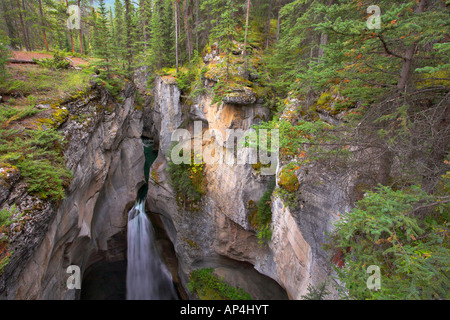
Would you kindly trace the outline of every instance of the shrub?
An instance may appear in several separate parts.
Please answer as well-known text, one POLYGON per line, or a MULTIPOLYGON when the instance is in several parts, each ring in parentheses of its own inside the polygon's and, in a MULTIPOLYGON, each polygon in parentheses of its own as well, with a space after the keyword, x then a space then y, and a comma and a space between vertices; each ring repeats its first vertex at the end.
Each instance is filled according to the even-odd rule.
POLYGON ((299 188, 299 182, 295 172, 299 167, 295 164, 294 163, 290 163, 283 168, 282 168, 279 179, 278 184, 280 187, 291 193, 292 193, 296 192, 299 188))
POLYGON ((65 59, 64 55, 59 51, 57 50, 54 54, 52 59, 46 58, 40 60, 34 59, 32 60, 35 61, 40 66, 55 70, 66 69, 68 69, 70 65, 69 61, 65 59))
POLYGON ((364 198, 356 203, 356 207, 335 223, 336 229, 330 236, 330 243, 326 248, 336 254, 334 260, 338 264, 335 268, 341 285, 337 288, 345 298, 356 299, 449 299, 449 261, 450 253, 448 236, 450 200, 449 196, 440 197, 435 195, 428 195, 416 185, 406 190, 394 190, 389 187, 379 186, 376 190, 367 192, 364 198), (381 273, 381 289, 377 291, 368 290, 366 286, 368 276, 366 272, 369 265, 379 266, 381 273))
POLYGON ((179 164, 174 164, 171 160, 168 165, 169 181, 177 196, 179 205, 193 210, 197 204, 201 201, 202 196, 205 192, 206 184, 204 176, 204 164, 194 164, 194 154, 191 152, 191 163, 187 164, 183 163, 179 164))
POLYGON ((39 131, 25 129, 19 134, 17 130, 0 130, 0 161, 8 163, 17 167, 28 184, 28 191, 38 196, 42 199, 50 199, 56 201, 63 199, 65 195, 65 188, 70 183, 71 173, 65 166, 63 153, 64 143, 59 133, 54 130, 39 131))
POLYGON ((275 188, 275 180, 271 180, 269 183, 267 188, 263 195, 259 200, 257 203, 257 216, 256 221, 259 226, 262 226, 268 223, 270 223, 272 215, 271 206, 271 197, 273 192, 275 188))
POLYGON ((17 219, 18 218, 13 219, 12 217, 19 212, 15 204, 12 207, 8 209, 6 208, 1 209, 0 212, 0 233, 1 233, 4 227, 8 227, 11 223, 14 223, 17 219))
POLYGON ((7 234, 6 228, 11 224, 15 222, 20 218, 21 214, 15 218, 11 218, 19 212, 15 205, 14 205, 9 208, 0 209, 0 276, 4 268, 10 261, 11 252, 8 250, 9 246, 9 241, 5 235, 1 236, 2 233, 7 234))
POLYGON ((271 197, 273 192, 275 188, 275 180, 271 180, 269 183, 267 188, 263 195, 259 200, 257 204, 257 209, 255 221, 256 221, 256 225, 258 241, 261 245, 271 239, 272 232, 270 226, 272 218, 271 197))
POLYGON ((4 269, 4 268, 10 261, 11 252, 8 250, 9 244, 9 242, 8 241, 4 239, 0 239, 0 275, 1 275, 4 269))
POLYGON ((220 279, 213 273, 214 269, 212 268, 205 268, 203 269, 198 269, 191 272, 190 278, 190 282, 188 283, 188 287, 191 292, 195 292, 201 300, 251 300, 251 295, 240 288, 236 288, 228 284, 221 279, 220 279))
POLYGON ((4 80, 7 76, 7 72, 5 67, 7 60, 9 57, 9 52, 7 46, 7 37, 0 34, 0 82, 4 80))

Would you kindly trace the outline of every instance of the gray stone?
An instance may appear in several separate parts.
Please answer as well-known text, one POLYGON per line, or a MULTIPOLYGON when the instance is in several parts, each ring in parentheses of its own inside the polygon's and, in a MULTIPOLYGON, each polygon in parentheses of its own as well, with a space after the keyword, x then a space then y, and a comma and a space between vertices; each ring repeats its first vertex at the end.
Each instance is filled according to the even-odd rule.
POLYGON ((251 88, 247 87, 243 87, 242 89, 236 89, 231 92, 224 95, 222 101, 227 104, 246 105, 254 104, 256 101, 256 94, 251 88))

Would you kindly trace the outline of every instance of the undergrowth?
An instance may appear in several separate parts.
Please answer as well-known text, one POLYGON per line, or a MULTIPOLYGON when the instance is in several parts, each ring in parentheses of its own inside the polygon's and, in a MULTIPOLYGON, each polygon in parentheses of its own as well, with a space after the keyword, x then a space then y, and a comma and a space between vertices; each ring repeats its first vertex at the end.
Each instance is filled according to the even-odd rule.
POLYGON ((228 284, 224 281, 216 276, 213 268, 206 268, 202 269, 198 269, 191 272, 190 278, 190 282, 188 283, 188 287, 191 292, 195 292, 201 300, 250 300, 252 299, 249 293, 245 292, 243 289, 234 287, 228 284))

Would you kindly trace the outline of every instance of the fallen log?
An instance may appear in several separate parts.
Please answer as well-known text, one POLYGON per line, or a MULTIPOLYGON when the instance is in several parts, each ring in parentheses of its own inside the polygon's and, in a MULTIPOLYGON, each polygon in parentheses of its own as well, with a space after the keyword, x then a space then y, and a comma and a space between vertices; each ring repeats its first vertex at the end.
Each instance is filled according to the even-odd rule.
POLYGON ((15 59, 7 59, 7 63, 18 64, 37 64, 37 62, 32 60, 15 59))

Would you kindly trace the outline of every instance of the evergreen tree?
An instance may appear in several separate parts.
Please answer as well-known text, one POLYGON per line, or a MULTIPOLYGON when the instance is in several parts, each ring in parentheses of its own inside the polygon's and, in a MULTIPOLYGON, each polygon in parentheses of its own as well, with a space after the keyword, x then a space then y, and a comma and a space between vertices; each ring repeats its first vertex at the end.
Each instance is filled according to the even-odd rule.
POLYGON ((115 0, 114 9, 114 36, 112 40, 113 46, 113 53, 116 60, 119 61, 125 59, 126 48, 125 39, 126 35, 124 25, 124 10, 123 5, 121 0, 115 0))
POLYGON ((98 17, 96 21, 96 27, 97 25, 96 34, 97 43, 96 50, 96 55, 104 60, 104 61, 98 64, 100 68, 101 67, 106 68, 107 74, 111 73, 110 72, 111 66, 111 52, 110 54, 111 40, 108 25, 108 14, 107 10, 105 6, 104 0, 99 0, 99 6, 98 17))
POLYGON ((215 8, 211 11, 219 16, 215 19, 211 19, 210 23, 215 26, 211 28, 211 36, 213 40, 218 42, 219 46, 219 50, 226 53, 227 69, 227 79, 229 75, 229 68, 231 51, 234 47, 234 41, 237 35, 236 29, 237 25, 237 5, 236 0, 205 0, 202 5, 203 10, 206 10, 210 8, 215 8))
POLYGON ((164 50, 162 34, 163 30, 163 26, 161 20, 161 8, 162 0, 155 0, 153 3, 153 7, 150 25, 151 31, 151 37, 148 56, 147 60, 149 65, 152 70, 159 69, 163 66, 163 60, 164 50))

